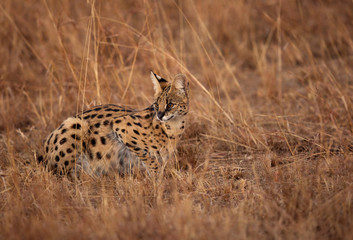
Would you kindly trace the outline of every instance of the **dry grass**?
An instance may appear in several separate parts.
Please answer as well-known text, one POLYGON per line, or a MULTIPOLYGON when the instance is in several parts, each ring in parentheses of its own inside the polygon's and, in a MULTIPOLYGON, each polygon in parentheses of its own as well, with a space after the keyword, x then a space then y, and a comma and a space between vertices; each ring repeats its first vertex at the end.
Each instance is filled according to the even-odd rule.
POLYGON ((205 0, 183 1, 36 1, 2 0, 0 7, 0 239, 78 239, 353 239, 353 137, 353 5, 352 1, 253 0, 249 1, 205 0), (149 78, 149 68, 168 78, 179 72, 186 73, 191 82, 192 96, 188 127, 180 147, 181 170, 167 169, 164 175, 156 179, 108 177, 96 180, 85 177, 81 182, 72 182, 46 172, 35 162, 35 154, 45 136, 67 117, 96 104, 107 103, 125 104, 140 108, 147 106, 152 100, 152 88, 149 78))

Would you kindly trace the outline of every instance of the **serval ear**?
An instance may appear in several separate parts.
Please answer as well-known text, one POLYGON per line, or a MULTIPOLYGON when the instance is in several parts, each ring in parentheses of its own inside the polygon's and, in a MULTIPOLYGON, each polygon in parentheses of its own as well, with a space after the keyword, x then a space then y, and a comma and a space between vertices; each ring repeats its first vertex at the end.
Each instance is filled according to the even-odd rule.
POLYGON ((168 81, 165 79, 156 74, 152 71, 151 72, 150 77, 154 85, 155 95, 154 95, 156 99, 160 94, 161 94, 164 88, 168 86, 168 81))
POLYGON ((172 85, 172 89, 173 89, 179 93, 179 94, 184 95, 188 97, 189 89, 189 84, 187 80, 185 75, 183 74, 177 74, 174 78, 172 85))

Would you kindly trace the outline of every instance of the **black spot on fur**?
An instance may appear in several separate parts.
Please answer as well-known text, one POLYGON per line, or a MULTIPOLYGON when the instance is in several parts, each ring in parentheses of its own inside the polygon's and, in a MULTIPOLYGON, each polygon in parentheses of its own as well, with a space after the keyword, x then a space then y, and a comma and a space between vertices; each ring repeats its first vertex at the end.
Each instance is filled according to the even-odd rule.
POLYGON ((155 125, 155 129, 159 129, 159 125, 155 125))
POLYGON ((85 120, 91 117, 91 115, 86 115, 86 117, 85 115, 83 119, 85 119, 85 120))
POLYGON ((68 130, 64 128, 63 130, 62 128, 61 134, 63 134, 68 130))
POLYGON ((62 138, 59 143, 62 145, 68 140, 66 138, 62 138))
POLYGON ((122 120, 118 119, 114 122, 118 124, 122 122, 120 121, 122 120))
POLYGON ((125 129, 121 129, 122 132, 125 133, 125 129))
POLYGON ((56 144, 58 139, 58 135, 57 134, 55 135, 54 144, 56 144))
POLYGON ((93 114, 92 116, 91 114, 91 119, 95 118, 97 115, 98 114, 93 114))
POLYGON ((129 116, 133 119, 135 119, 137 118, 133 115, 131 115, 129 116))
POLYGON ((150 118, 150 116, 152 115, 148 114, 143 117, 146 119, 150 118))
POLYGON ((85 114, 93 111, 91 110, 87 110, 82 113, 85 114))
POLYGON ((151 146, 153 149, 157 149, 157 147, 153 145, 151 146))
POLYGON ((109 154, 106 154, 107 159, 110 159, 111 158, 111 154, 107 153, 109 154))
POLYGON ((46 148, 46 153, 48 153, 49 149, 47 145, 46 148))
POLYGON ((96 117, 100 119, 104 117, 104 115, 102 114, 101 114, 96 117))
POLYGON ((127 126, 131 126, 133 125, 129 122, 128 121, 127 126))
POLYGON ((105 126, 109 125, 110 121, 109 120, 105 120, 103 123, 104 127, 105 126))
POLYGON ((140 135, 140 133, 136 130, 134 128, 133 132, 138 135, 140 135))
POLYGON ((96 155, 98 159, 102 159, 102 156, 100 152, 97 152, 96 155))
POLYGON ((81 125, 78 123, 76 123, 72 125, 71 128, 74 129, 81 129, 81 125))
POLYGON ((119 128, 115 128, 115 131, 119 131, 119 128))
POLYGON ((91 145, 94 147, 96 144, 96 140, 97 139, 93 138, 91 140, 91 145))
POLYGON ((162 134, 164 134, 167 138, 168 136, 164 130, 162 129, 164 128, 161 128, 162 134))
POLYGON ((42 155, 38 156, 37 160, 39 163, 43 161, 43 159, 44 159, 42 155))
POLYGON ((62 151, 60 151, 59 154, 61 157, 65 157, 65 153, 62 151))
POLYGON ((55 156, 55 160, 57 163, 60 159, 58 155, 55 156))
POLYGON ((94 127, 99 128, 100 127, 100 123, 99 122, 93 125, 96 126, 94 127))
POLYGON ((136 151, 140 151, 142 149, 138 147, 134 147, 135 152, 136 151))
POLYGON ((98 111, 102 109, 103 108, 96 108, 93 110, 98 111))
POLYGON ((131 141, 132 144, 136 145, 138 143, 135 141, 131 141))
POLYGON ((137 122, 134 122, 134 125, 141 127, 142 127, 141 123, 137 122))
POLYGON ((106 144, 106 140, 105 137, 101 137, 100 139, 102 144, 105 145, 106 144))
POLYGON ((73 149, 76 149, 76 146, 73 142, 72 145, 71 145, 73 149))
POLYGON ((109 114, 106 115, 106 117, 111 117, 113 115, 109 113, 109 114))
POLYGON ((86 149, 86 143, 84 142, 82 142, 82 145, 83 149, 86 149))
POLYGON ((146 133, 142 133, 143 137, 144 136, 148 135, 146 133))
POLYGON ((69 161, 65 161, 64 164, 66 166, 70 165, 69 164, 69 161))
POLYGON ((153 105, 152 105, 148 107, 144 110, 148 110, 152 111, 154 109, 153 105))
POLYGON ((73 152, 74 151, 70 148, 69 148, 65 151, 69 154, 73 152))
POLYGON ((51 133, 48 139, 47 143, 49 146, 49 143, 53 135, 53 133, 51 133))
POLYGON ((55 146, 55 151, 59 150, 58 149, 58 146, 55 146))
POLYGON ((76 135, 77 134, 72 134, 71 136, 72 138, 77 140, 81 140, 80 136, 76 135))
POLYGON ((99 133, 99 131, 94 131, 93 133, 96 135, 100 134, 99 133))
POLYGON ((179 129, 184 129, 184 126, 183 126, 179 129))
POLYGON ((58 129, 58 130, 62 129, 62 128, 64 125, 65 124, 61 124, 58 129))

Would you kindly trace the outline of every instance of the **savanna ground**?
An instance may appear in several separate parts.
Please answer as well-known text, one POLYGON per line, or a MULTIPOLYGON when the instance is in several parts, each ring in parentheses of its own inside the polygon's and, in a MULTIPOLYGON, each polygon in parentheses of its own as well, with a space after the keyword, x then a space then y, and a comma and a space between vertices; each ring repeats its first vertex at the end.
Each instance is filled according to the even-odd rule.
POLYGON ((353 1, 311 0, 260 0, 126 1, 90 1, 50 0, 36 1, 2 0, 0 7, 0 239, 78 239, 347 239, 353 239, 353 120, 353 1), (47 172, 35 159, 44 138, 67 117, 97 104, 108 103, 123 104, 138 108, 146 107, 152 102, 153 88, 149 78, 149 69, 169 78, 179 72, 185 73, 191 84, 191 107, 187 129, 179 148, 180 168, 171 166, 156 178, 142 178, 113 176, 95 179, 85 176, 79 181, 73 182, 47 172))

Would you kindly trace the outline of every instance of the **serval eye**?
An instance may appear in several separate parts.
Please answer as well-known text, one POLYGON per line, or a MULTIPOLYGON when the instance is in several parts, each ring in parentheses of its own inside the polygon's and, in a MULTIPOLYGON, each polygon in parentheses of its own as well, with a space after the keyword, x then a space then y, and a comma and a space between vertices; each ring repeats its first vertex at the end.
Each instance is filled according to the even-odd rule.
POLYGON ((154 103, 154 108, 157 110, 159 106, 158 107, 158 103, 154 103))
POLYGON ((172 103, 168 103, 167 108, 170 109, 175 105, 172 103))

